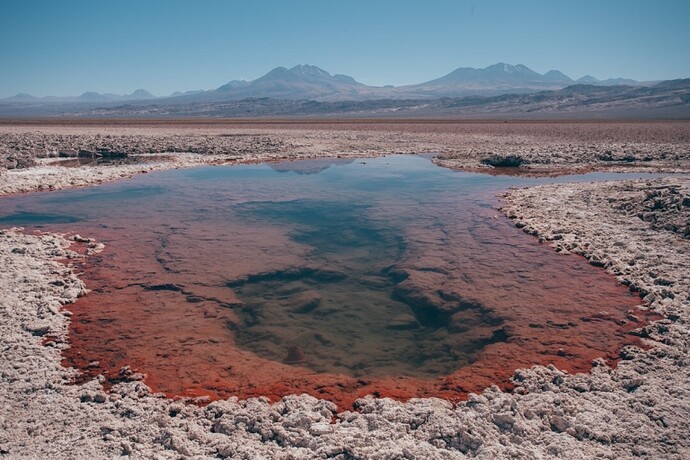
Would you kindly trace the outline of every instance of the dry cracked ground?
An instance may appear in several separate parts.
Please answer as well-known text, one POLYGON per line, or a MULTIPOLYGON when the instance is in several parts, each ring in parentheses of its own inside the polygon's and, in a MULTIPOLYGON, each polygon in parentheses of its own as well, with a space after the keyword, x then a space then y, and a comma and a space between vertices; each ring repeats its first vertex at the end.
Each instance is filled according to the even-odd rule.
POLYGON ((76 371, 62 366, 60 349, 70 321, 69 303, 86 292, 83 283, 64 260, 86 257, 70 250, 72 240, 82 241, 92 253, 101 250, 99 243, 75 235, 27 234, 17 229, 0 229, 0 402, 0 458, 278 458, 483 458, 662 458, 690 458, 690 335, 687 330, 690 319, 690 181, 686 172, 690 162, 690 123, 541 123, 365 122, 350 121, 322 123, 273 122, 234 124, 220 122, 3 123, 0 127, 0 195, 90 185, 157 169, 300 158, 377 155, 399 153, 437 153, 436 161, 445 166, 500 173, 552 174, 575 170, 644 170, 669 172, 665 177, 650 180, 548 185, 506 192, 502 211, 524 230, 560 252, 581 254, 642 295, 646 307, 664 317, 636 331, 648 348, 627 347, 620 352, 621 360, 614 369, 598 358, 591 373, 570 375, 550 366, 517 370, 510 394, 493 387, 455 406, 440 399, 414 399, 404 403, 371 397, 360 399, 355 410, 338 413, 332 403, 301 395, 287 397, 275 404, 263 399, 217 401, 202 407, 153 395, 137 375, 122 369, 122 382, 106 393, 98 379, 79 385, 69 384, 76 371), (58 159, 87 161, 87 166, 67 168, 47 164, 58 159))

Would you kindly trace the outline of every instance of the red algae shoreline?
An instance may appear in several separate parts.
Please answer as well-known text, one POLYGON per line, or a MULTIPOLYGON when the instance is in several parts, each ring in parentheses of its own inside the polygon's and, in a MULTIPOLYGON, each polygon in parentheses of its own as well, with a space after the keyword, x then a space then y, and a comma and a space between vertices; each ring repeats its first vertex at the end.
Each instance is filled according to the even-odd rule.
MULTIPOLYGON (((54 250, 54 236, 40 237, 4 232, 0 255, 6 263, 0 281, 7 293, 2 308, 9 306, 13 312, 1 326, 4 340, 17 344, 12 350, 28 349, 32 357, 10 355, 5 374, 12 382, 6 407, 13 420, 0 437, 0 447, 11 455, 54 456, 77 451, 101 458, 126 455, 277 456, 289 454, 309 458, 327 455, 334 446, 358 456, 403 455, 403 451, 426 457, 457 457, 489 455, 493 458, 514 458, 517 447, 524 455, 566 458, 592 457, 633 458, 635 452, 673 459, 685 458, 687 452, 687 359, 683 350, 687 340, 685 299, 688 284, 673 284, 669 289, 647 281, 643 274, 652 267, 659 276, 680 282, 676 254, 681 248, 673 238, 654 231, 644 231, 643 238, 638 237, 639 224, 618 216, 606 222, 613 228, 595 226, 589 237, 561 217, 544 221, 540 235, 550 239, 554 224, 566 229, 559 247, 572 249, 573 234, 581 245, 601 238, 614 243, 624 236, 639 256, 658 251, 662 261, 643 259, 624 276, 650 296, 659 296, 652 304, 654 311, 669 312, 671 318, 643 328, 644 333, 658 342, 647 352, 627 346, 615 370, 599 360, 591 373, 572 375, 539 365, 515 373, 515 390, 511 395, 490 388, 480 394, 473 394, 453 408, 439 399, 414 399, 404 404, 385 399, 364 398, 358 401, 358 411, 336 414, 327 403, 305 396, 285 398, 271 405, 262 399, 216 401, 199 408, 151 395, 139 381, 117 383, 110 394, 103 393, 98 379, 81 385, 64 385, 73 372, 59 365, 59 349, 38 344, 39 338, 24 330, 43 330, 43 326, 24 326, 44 317, 40 306, 57 298, 66 304, 76 297, 64 269, 50 264, 39 270, 34 261, 64 256, 54 250), (30 263, 33 281, 44 287, 40 300, 30 297, 37 287, 22 280, 30 263), (36 431, 28 438, 25 430, 28 422, 36 431), (676 300, 661 296, 666 290, 675 293, 676 300), (9 249, 27 247, 25 255, 9 249), (448 443, 439 445, 439 434, 448 443), (662 415, 665 424, 656 423, 662 415)), ((631 258, 625 246, 597 244, 589 249, 608 265, 606 270, 621 274, 618 264, 631 258)), ((555 193, 568 193, 574 187, 561 185, 527 192, 542 198, 530 201, 522 197, 517 203, 534 203, 555 193)), ((609 189, 625 190, 627 185, 583 184, 576 189, 611 197, 609 189)), ((528 229, 535 228, 534 211, 523 212, 511 206, 528 229)), ((585 202, 579 193, 569 201, 575 210, 585 202)), ((600 209, 594 207, 590 224, 597 224, 600 209)), ((60 333, 57 324, 48 330, 60 333)))
MULTIPOLYGON (((552 365, 559 370, 570 374, 587 373, 593 368, 595 360, 603 358, 607 366, 614 368, 621 360, 620 352, 624 347, 631 346, 647 349, 651 347, 629 333, 664 317, 657 314, 640 311, 636 315, 644 317, 618 329, 615 334, 623 339, 617 347, 604 356, 595 351, 574 361, 566 355, 559 356, 557 351, 546 359, 539 359, 539 355, 524 353, 521 360, 514 359, 515 351, 506 350, 510 357, 504 360, 500 349, 479 358, 479 364, 469 365, 450 375, 433 381, 405 377, 382 379, 354 378, 342 375, 317 374, 311 371, 268 361, 257 359, 244 364, 262 369, 262 374, 252 372, 248 378, 252 380, 245 385, 231 380, 222 380, 212 384, 191 385, 182 391, 166 391, 169 381, 132 364, 130 359, 124 358, 119 361, 110 361, 113 371, 102 371, 100 362, 93 366, 93 361, 82 356, 79 343, 70 343, 71 347, 63 353, 63 365, 79 369, 81 373, 74 383, 83 383, 104 374, 106 380, 105 387, 131 379, 130 375, 114 370, 129 368, 135 373, 142 375, 144 381, 155 393, 162 393, 171 399, 189 398, 201 404, 206 404, 233 396, 242 399, 265 397, 273 403, 288 395, 306 394, 335 403, 339 411, 357 408, 356 401, 368 395, 405 402, 413 398, 440 398, 455 403, 465 401, 470 393, 479 393, 492 386, 496 386, 503 391, 510 392, 516 387, 512 379, 518 369, 539 365, 552 365), (270 383, 277 372, 281 375, 281 383, 270 383)), ((80 321, 79 309, 84 307, 82 300, 68 307, 74 321, 80 321)), ((72 327, 72 333, 79 330, 72 327)), ((601 321, 611 322, 608 318, 601 321)))
MULTIPOLYGON (((204 404, 233 396, 241 398, 266 397, 275 402, 288 395, 303 393, 335 403, 340 411, 354 408, 357 400, 367 395, 404 401, 414 398, 438 397, 455 403, 465 400, 470 393, 479 393, 495 384, 504 391, 513 391, 515 370, 536 365, 551 365, 570 374, 589 372, 597 359, 603 358, 608 366, 615 367, 620 360, 620 350, 627 346, 647 348, 633 332, 660 318, 652 312, 635 308, 642 303, 638 297, 629 296, 628 304, 617 306, 615 311, 602 311, 601 306, 587 307, 568 313, 564 311, 535 313, 521 308, 511 314, 514 321, 506 320, 499 328, 507 333, 507 341, 491 344, 480 352, 476 361, 448 375, 433 379, 422 379, 410 377, 371 378, 314 372, 302 367, 271 361, 237 348, 232 331, 241 326, 238 317, 229 306, 239 302, 231 292, 205 298, 203 292, 164 273, 152 276, 153 266, 142 268, 162 286, 167 283, 174 288, 153 291, 137 288, 119 288, 133 283, 131 270, 118 268, 118 246, 108 246, 104 252, 79 262, 78 269, 91 292, 65 308, 72 312, 68 347, 63 353, 63 365, 80 369, 81 375, 74 381, 80 384, 103 374, 106 386, 131 378, 130 373, 139 374, 151 389, 173 398, 192 398, 204 404), (186 296, 199 297, 203 302, 187 303, 186 296), (165 328, 166 324, 184 324, 182 328, 165 328)), ((614 282, 602 269, 591 267, 579 256, 557 256, 562 263, 598 273, 609 292, 601 297, 610 297, 615 292, 628 292, 629 288, 614 282)), ((135 260, 136 245, 130 244, 120 261, 135 260)), ((545 252, 554 251, 525 234, 527 242, 545 252)), ((420 290, 436 291, 439 287, 421 285, 420 290)), ((410 266, 411 281, 415 282, 414 266, 410 266)), ((509 228, 506 218, 502 227, 509 228)))

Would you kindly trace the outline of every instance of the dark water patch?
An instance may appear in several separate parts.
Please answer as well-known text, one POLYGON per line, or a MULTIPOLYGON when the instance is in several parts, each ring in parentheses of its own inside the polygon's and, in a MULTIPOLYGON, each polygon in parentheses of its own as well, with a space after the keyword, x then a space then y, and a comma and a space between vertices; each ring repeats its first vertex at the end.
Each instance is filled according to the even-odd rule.
POLYGON ((255 221, 285 227, 292 240, 310 248, 309 258, 329 268, 318 269, 302 267, 251 275, 242 280, 228 282, 245 306, 239 311, 243 324, 237 329, 237 344, 273 361, 296 363, 296 355, 301 365, 322 373, 341 373, 354 376, 411 376, 428 378, 446 373, 474 359, 472 354, 481 349, 475 337, 467 338, 458 331, 446 331, 447 322, 428 320, 430 314, 396 295, 395 277, 389 276, 391 265, 399 261, 405 247, 400 225, 397 221, 371 219, 372 205, 344 201, 302 200, 275 202, 255 202, 238 205, 234 210, 246 221, 255 221))
POLYGON ((28 212, 18 212, 0 217, 0 225, 38 226, 41 226, 55 224, 63 224, 80 222, 82 219, 78 217, 71 215, 52 213, 28 212))
POLYGON ((318 276, 320 270, 292 270, 248 277, 245 281, 229 283, 243 304, 238 312, 242 322, 236 329, 238 345, 270 360, 304 366, 321 373, 339 373, 359 377, 406 376, 429 378, 451 373, 456 369, 476 360, 476 354, 489 344, 508 338, 495 328, 502 322, 489 313, 471 315, 449 322, 451 311, 441 318, 435 309, 398 299, 395 295, 395 283, 388 276, 350 265, 346 276, 338 277, 330 276, 325 280, 318 276), (486 328, 483 334, 476 335, 480 328, 486 328), (474 333, 465 333, 472 328, 474 333))
POLYGON ((144 289, 151 291, 167 291, 182 292, 182 287, 171 283, 167 283, 165 284, 147 284, 143 285, 144 289))
POLYGON ((292 172, 298 174, 317 174, 333 166, 338 166, 350 164, 354 161, 353 159, 333 158, 325 158, 321 159, 315 159, 299 160, 295 161, 270 164, 270 167, 276 171, 283 173, 287 173, 292 172))
POLYGON ((315 282, 326 283, 342 280, 348 276, 346 274, 338 271, 320 268, 304 267, 292 267, 290 268, 255 274, 250 274, 243 278, 226 282, 227 286, 233 288, 240 287, 247 284, 254 284, 262 282, 282 281, 286 282, 307 278, 315 282))
POLYGON ((106 154, 82 156, 71 158, 60 159, 46 163, 51 166, 57 166, 71 168, 86 166, 118 166, 140 164, 144 164, 156 162, 172 161, 173 158, 169 155, 149 155, 145 156, 133 155, 129 155, 119 152, 113 152, 110 155, 106 154))
POLYGON ((339 201, 301 200, 244 203, 234 207, 235 211, 241 218, 275 225, 288 226, 290 237, 296 242, 307 245, 314 250, 313 257, 324 257, 326 253, 337 253, 340 258, 352 259, 358 248, 362 250, 361 256, 367 258, 370 264, 392 263, 404 249, 404 241, 397 228, 393 227, 386 228, 385 223, 372 221, 367 214, 372 206, 361 203, 353 203, 346 200, 339 201))
MULTIPOLYGON (((151 186, 135 186, 124 188, 96 187, 77 190, 72 191, 69 195, 69 203, 66 203, 64 197, 57 194, 48 194, 41 200, 43 204, 54 205, 60 205, 60 207, 69 207, 71 203, 86 203, 95 207, 107 206, 116 206, 120 207, 130 201, 137 201, 146 199, 156 195, 160 195, 166 192, 166 188, 158 185, 151 186)), ((98 208, 91 211, 85 210, 85 214, 97 214, 98 208)), ((108 212, 107 208, 101 210, 108 212)))

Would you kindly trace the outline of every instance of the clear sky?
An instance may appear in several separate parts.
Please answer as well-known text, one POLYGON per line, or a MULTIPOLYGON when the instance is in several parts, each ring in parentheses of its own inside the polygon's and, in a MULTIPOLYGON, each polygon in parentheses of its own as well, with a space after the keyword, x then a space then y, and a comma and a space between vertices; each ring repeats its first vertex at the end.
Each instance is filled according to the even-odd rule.
POLYGON ((542 73, 555 68, 576 79, 588 73, 601 79, 622 76, 639 80, 655 80, 690 77, 690 0, 414 0, 283 0, 279 1, 235 0, 0 0, 0 98, 24 92, 36 95, 78 95, 85 91, 128 93, 142 87, 159 96, 178 90, 211 89, 234 79, 254 79, 280 65, 314 64, 332 73, 345 73, 364 83, 376 85, 418 83, 439 77, 459 67, 484 67, 499 62, 520 63, 542 73))

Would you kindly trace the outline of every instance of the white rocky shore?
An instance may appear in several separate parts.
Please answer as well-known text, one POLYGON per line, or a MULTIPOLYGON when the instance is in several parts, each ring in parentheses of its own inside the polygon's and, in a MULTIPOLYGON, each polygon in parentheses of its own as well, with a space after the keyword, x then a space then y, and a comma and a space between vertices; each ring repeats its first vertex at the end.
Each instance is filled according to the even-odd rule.
POLYGON ((227 120, 65 120, 57 118, 43 121, 19 120, 0 120, 0 176, 4 171, 6 180, 0 180, 0 194, 31 190, 21 171, 29 167, 42 166, 42 190, 51 190, 100 182, 149 170, 206 164, 259 162, 331 157, 353 157, 386 155, 400 153, 435 153, 434 162, 445 167, 491 173, 496 166, 519 166, 521 172, 537 175, 590 170, 680 172, 690 170, 690 124, 686 121, 664 122, 467 122, 448 120, 272 120, 246 122, 227 120), (119 168, 70 168, 78 171, 48 165, 60 160, 73 161, 90 159, 108 160, 119 168), (12 187, 2 183, 14 180, 12 187))
MULTIPOLYGON (((508 395, 493 387, 455 407, 440 399, 418 399, 403 403, 385 399, 360 399, 358 410, 338 413, 331 403, 306 396, 291 396, 273 404, 263 399, 219 401, 202 407, 153 395, 137 374, 122 370, 127 380, 106 393, 98 380, 80 385, 69 384, 76 371, 61 366, 61 353, 70 320, 69 304, 86 289, 71 269, 57 260, 81 257, 68 249, 73 235, 29 235, 18 229, 0 230, 0 459, 64 458, 324 458, 349 459, 440 458, 606 458, 690 459, 690 224, 690 179, 686 176, 672 176, 664 180, 553 185, 510 191, 504 198, 504 212, 520 226, 561 252, 580 253, 644 295, 648 307, 667 316, 639 332, 651 346, 647 351, 628 346, 621 354, 622 360, 614 370, 598 359, 591 374, 571 375, 540 366, 515 372, 516 391, 508 395)), ((352 124, 329 127, 193 126, 51 126, 11 126, 0 129, 0 195, 93 185, 155 170, 210 164, 436 151, 438 164, 455 168, 490 168, 492 163, 519 162, 529 170, 587 170, 592 166, 615 170, 687 171, 690 157, 688 124, 443 124, 352 124), (142 161, 111 166, 67 168, 48 164, 62 157, 81 156, 81 151, 125 153, 142 161)))
MULTIPOLYGON (((69 303, 86 291, 83 284, 70 269, 56 260, 80 257, 68 250, 70 236, 25 234, 19 229, 0 230, 0 288, 1 296, 0 349, 0 458, 109 458, 127 456, 134 458, 525 458, 653 458, 690 459, 690 340, 687 327, 690 316, 690 240, 686 238, 690 179, 682 176, 652 181, 552 185, 508 192, 504 212, 526 230, 555 246, 560 252, 579 252, 643 293, 648 306, 668 317, 646 327, 639 333, 650 340, 650 350, 627 347, 616 370, 598 360, 591 374, 567 375, 554 368, 538 367, 515 372, 516 389, 511 395, 492 388, 455 407, 440 399, 418 399, 403 403, 385 399, 360 399, 358 411, 336 412, 333 404, 307 396, 291 396, 273 404, 261 399, 219 401, 203 407, 172 401, 151 393, 136 374, 106 393, 98 381, 76 386, 69 383, 75 371, 61 366, 60 348, 70 320, 69 303)), ((118 167, 113 174, 127 175, 131 172, 118 167)))

